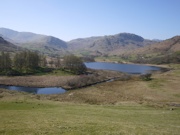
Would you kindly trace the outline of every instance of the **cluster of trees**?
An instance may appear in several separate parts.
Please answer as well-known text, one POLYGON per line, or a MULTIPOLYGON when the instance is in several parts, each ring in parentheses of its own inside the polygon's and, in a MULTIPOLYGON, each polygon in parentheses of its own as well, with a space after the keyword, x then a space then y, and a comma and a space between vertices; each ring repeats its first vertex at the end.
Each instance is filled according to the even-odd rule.
POLYGON ((39 65, 40 59, 39 55, 35 52, 26 51, 24 52, 18 53, 14 56, 13 65, 14 63, 14 68, 18 70, 25 70, 34 69, 38 67, 39 65))
POLYGON ((69 70, 75 74, 84 74, 85 73, 87 69, 81 58, 77 57, 73 55, 67 55, 66 57, 65 55, 63 62, 62 67, 65 69, 69 70))
POLYGON ((16 75, 18 71, 18 73, 33 73, 40 67, 45 67, 49 65, 52 68, 62 69, 66 71, 71 72, 75 74, 83 74, 85 73, 87 69, 82 59, 73 55, 68 55, 63 58, 63 60, 62 60, 59 58, 53 58, 55 59, 50 58, 49 62, 47 64, 46 57, 41 55, 40 55, 36 52, 26 51, 22 51, 24 52, 17 53, 11 58, 9 53, 0 52, 0 74, 16 75))
POLYGON ((58 57, 54 58, 50 58, 50 61, 49 59, 47 65, 52 68, 60 69, 65 71, 70 72, 74 74, 83 74, 85 73, 87 69, 83 61, 83 58, 81 58, 71 54, 72 55, 67 55, 62 58, 58 57))
POLYGON ((14 57, 12 58, 11 58, 9 53, 1 52, 0 57, 0 73, 2 74, 14 74, 14 72, 12 73, 12 71, 18 71, 16 72, 26 73, 31 72, 40 66, 45 66, 46 64, 46 58, 41 56, 36 52, 27 51, 23 51, 25 52, 16 53, 14 57))

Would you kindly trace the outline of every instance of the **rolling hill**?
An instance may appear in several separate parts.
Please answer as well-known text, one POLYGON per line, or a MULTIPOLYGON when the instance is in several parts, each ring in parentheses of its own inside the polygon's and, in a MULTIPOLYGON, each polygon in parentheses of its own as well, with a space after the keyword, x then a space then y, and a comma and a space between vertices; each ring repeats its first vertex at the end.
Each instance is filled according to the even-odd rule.
POLYGON ((137 60, 134 62, 145 63, 152 63, 156 64, 169 63, 180 63, 180 36, 176 36, 171 38, 158 43, 153 44, 148 46, 146 46, 142 48, 140 48, 133 52, 131 51, 126 54, 127 55, 135 55, 137 56, 137 60))
POLYGON ((96 55, 94 56, 103 55, 119 55, 129 51, 132 50, 146 46, 157 42, 158 41, 144 39, 140 36, 134 34, 126 33, 114 34, 116 35, 103 36, 84 38, 80 38, 72 40, 68 42, 66 42, 58 38, 51 36, 42 35, 28 32, 20 32, 9 29, 4 28, 0 28, 0 34, 3 35, 3 38, 11 42, 16 45, 28 48, 28 49, 37 50, 44 53, 53 55, 60 54, 65 54, 69 52, 77 54, 86 55, 96 55))
POLYGON ((5 40, 0 36, 0 51, 10 52, 14 52, 17 51, 22 50, 22 48, 15 45, 5 40))
POLYGON ((180 51, 180 36, 176 36, 171 38, 158 43, 153 44, 145 47, 138 50, 137 49, 137 54, 149 54, 160 53, 162 54, 167 53, 165 54, 175 52, 177 51, 180 51))
POLYGON ((37 50, 44 53, 51 54, 65 53, 67 48, 67 46, 66 42, 62 40, 55 37, 51 36, 42 35, 29 32, 20 32, 5 28, 0 28, 0 34, 3 35, 3 38, 13 43, 14 44, 19 46, 29 48, 27 49, 37 50))
POLYGON ((121 33, 119 34, 107 36, 96 37, 84 38, 76 39, 68 42, 68 46, 71 51, 74 51, 82 53, 84 52, 93 54, 94 52, 98 52, 101 56, 102 54, 113 55, 119 55, 126 52, 126 51, 133 50, 155 43, 156 43, 156 41, 148 40, 145 39, 140 36, 134 34, 126 33, 121 33))
POLYGON ((23 47, 33 50, 35 50, 48 55, 53 56, 63 55, 71 53, 84 56, 90 55, 97 56, 114 56, 126 61, 136 60, 132 62, 147 63, 163 63, 167 63, 171 61, 179 62, 180 46, 180 36, 176 36, 169 39, 163 41, 157 39, 149 40, 137 35, 129 33, 121 33, 113 35, 82 38, 75 39, 68 42, 66 42, 58 38, 51 36, 42 35, 29 32, 20 32, 9 29, 4 28, 0 28, 0 50, 5 51, 15 51, 19 48, 23 47), (20 45, 22 47, 16 47, 20 45))

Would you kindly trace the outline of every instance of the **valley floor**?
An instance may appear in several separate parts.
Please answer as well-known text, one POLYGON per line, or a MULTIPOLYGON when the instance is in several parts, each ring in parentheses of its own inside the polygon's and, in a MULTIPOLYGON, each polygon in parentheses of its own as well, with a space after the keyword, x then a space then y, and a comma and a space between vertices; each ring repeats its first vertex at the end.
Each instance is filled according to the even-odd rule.
POLYGON ((75 90, 71 90, 63 94, 47 95, 41 95, 29 94, 22 92, 12 91, 0 89, 0 134, 16 135, 25 134, 29 135, 38 134, 62 134, 69 135, 90 134, 94 135, 99 134, 99 135, 110 134, 126 134, 133 135, 139 134, 178 135, 180 131, 180 88, 179 84, 180 80, 180 65, 169 65, 173 69, 164 73, 153 74, 151 81, 143 81, 135 77, 128 81, 116 81, 104 83, 85 88, 75 90))

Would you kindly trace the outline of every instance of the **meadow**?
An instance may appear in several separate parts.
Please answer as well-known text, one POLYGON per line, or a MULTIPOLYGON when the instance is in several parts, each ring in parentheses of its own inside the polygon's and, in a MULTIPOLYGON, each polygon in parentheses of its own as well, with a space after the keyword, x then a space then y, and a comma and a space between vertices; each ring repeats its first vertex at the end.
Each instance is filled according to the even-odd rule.
POLYGON ((136 77, 124 81, 120 80, 99 84, 89 87, 69 91, 63 94, 47 95, 38 95, 0 89, 0 134, 5 135, 24 135, 45 134, 50 135, 54 134, 73 135, 87 134, 92 135, 118 135, 122 134, 129 135, 141 135, 143 134, 152 135, 156 134, 161 135, 178 135, 180 131, 180 90, 179 92, 180 69, 180 65, 168 65, 171 69, 170 71, 163 73, 157 73, 152 75, 152 81, 143 81, 136 77))
POLYGON ((47 134, 51 135, 53 134, 76 135, 85 134, 94 135, 115 134, 113 135, 126 134, 134 135, 141 134, 149 134, 168 135, 172 134, 174 135, 178 135, 180 130, 180 109, 178 108, 172 111, 166 108, 155 108, 134 103, 129 102, 125 102, 118 105, 99 105, 79 104, 59 102, 47 101, 36 100, 28 99, 19 100, 5 100, 0 102, 0 134, 9 135, 17 135, 24 134, 28 135, 41 134, 47 134))

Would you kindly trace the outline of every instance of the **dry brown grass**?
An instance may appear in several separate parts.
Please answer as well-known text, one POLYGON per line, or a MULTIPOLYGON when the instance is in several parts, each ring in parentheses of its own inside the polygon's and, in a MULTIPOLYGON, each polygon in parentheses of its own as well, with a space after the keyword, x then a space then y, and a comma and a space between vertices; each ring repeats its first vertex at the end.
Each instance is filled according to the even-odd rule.
POLYGON ((105 83, 81 89, 69 91, 67 93, 60 95, 52 95, 47 97, 52 100, 53 100, 69 102, 86 103, 95 104, 120 104, 121 102, 125 102, 127 101, 140 103, 147 104, 156 104, 162 106, 173 103, 180 104, 180 84, 179 86, 180 78, 180 72, 179 74, 175 73, 179 70, 172 70, 165 73, 159 74, 153 74, 152 78, 154 78, 150 81, 143 81, 139 79, 136 76, 135 78, 128 81, 117 81, 105 83))
POLYGON ((127 77, 127 75, 122 73, 113 71, 97 70, 90 70, 91 75, 84 75, 76 76, 78 75, 64 76, 49 75, 35 76, 19 76, 13 77, 1 76, 0 79, 0 85, 12 85, 19 86, 38 87, 62 87, 66 89, 78 88, 76 87, 80 84, 81 84, 80 87, 87 86, 85 85, 90 85, 95 83, 104 81, 110 79, 115 78, 119 78, 126 79, 127 77), (70 81, 76 84, 73 86, 71 86, 71 85, 70 81), (86 79, 86 82, 84 83, 81 82, 85 79, 86 79))
POLYGON ((40 100, 41 98, 44 99, 39 95, 26 93, 26 92, 15 91, 9 90, 4 89, 0 88, 0 101, 9 101, 7 102, 12 101, 25 101, 30 99, 30 100, 34 99, 32 100, 40 100))
MULTIPOLYGON (((169 104, 180 104, 180 84, 179 86, 180 78, 180 66, 175 64, 175 67, 170 67, 175 69, 164 73, 157 73, 152 75, 152 81, 144 81, 140 80, 137 76, 132 77, 131 80, 125 81, 121 81, 119 80, 111 82, 103 83, 75 90, 71 90, 63 94, 47 95, 41 95, 39 99, 48 99, 57 101, 68 102, 78 103, 99 104, 120 104, 123 102, 134 102, 142 104, 152 104, 163 106, 169 104)), ((1 77, 0 80, 1 83, 10 85, 41 86, 45 87, 48 86, 66 86, 67 88, 68 81, 79 78, 79 76, 68 76, 64 77, 60 76, 29 76, 27 77, 16 77, 12 78, 6 77, 1 77)), ((102 80, 113 77, 121 77, 124 75, 121 73, 117 74, 116 72, 97 71, 97 80, 99 76, 102 80)))
POLYGON ((49 87, 58 86, 62 86, 66 84, 68 80, 73 78, 76 76, 48 76, 44 75, 42 76, 25 76, 9 77, 0 77, 0 84, 7 85, 25 86, 38 87, 49 87))

